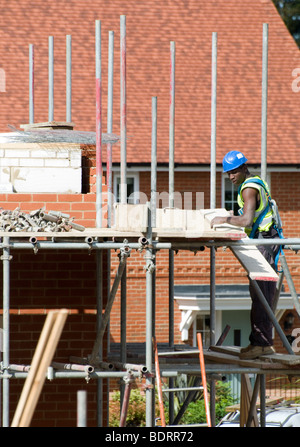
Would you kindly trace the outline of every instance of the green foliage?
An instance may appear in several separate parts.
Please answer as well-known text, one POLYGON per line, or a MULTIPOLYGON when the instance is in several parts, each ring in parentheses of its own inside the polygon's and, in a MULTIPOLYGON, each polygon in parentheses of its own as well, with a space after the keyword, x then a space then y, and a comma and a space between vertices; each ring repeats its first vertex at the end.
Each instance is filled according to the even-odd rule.
MULTIPOLYGON (((145 418, 146 420, 145 409, 146 398, 144 393, 138 388, 131 390, 128 408, 126 423, 126 427, 140 427, 145 426, 145 418)), ((195 398, 188 406, 179 424, 206 424, 206 414, 203 396, 203 392, 198 392, 195 398)), ((222 419, 226 413, 226 407, 235 403, 232 397, 229 383, 216 382, 216 424, 222 419)), ((120 420, 120 391, 115 391, 112 396, 110 404, 110 412, 109 425, 114 427, 119 426, 120 420)), ((184 401, 187 393, 180 391, 174 395, 175 415, 184 401)), ((159 409, 157 391, 155 394, 155 409, 156 417, 159 418, 159 409)), ((166 423, 169 424, 168 409, 168 400, 165 396, 165 413, 166 423)), ((177 385, 186 386, 184 382, 184 378, 179 377, 177 385)), ((194 376, 188 380, 188 386, 193 386, 194 376)), ((164 396, 169 393, 163 393, 164 396)))
MULTIPOLYGON (((140 427, 145 426, 145 408, 146 400, 145 393, 140 390, 141 389, 136 388, 131 390, 130 395, 128 408, 126 422, 126 427, 140 427)), ((120 420, 120 391, 115 391, 112 396, 110 405, 109 426, 115 427, 119 426, 120 420)), ((158 417, 158 412, 156 409, 156 414, 158 417)))
MULTIPOLYGON (((215 404, 216 420, 216 424, 225 416, 226 412, 226 407, 235 403, 233 398, 231 394, 230 383, 216 382, 216 400, 215 404)), ((206 417, 206 412, 205 408, 204 399, 199 399, 195 401, 190 403, 181 420, 179 424, 203 424, 207 422, 206 417)))

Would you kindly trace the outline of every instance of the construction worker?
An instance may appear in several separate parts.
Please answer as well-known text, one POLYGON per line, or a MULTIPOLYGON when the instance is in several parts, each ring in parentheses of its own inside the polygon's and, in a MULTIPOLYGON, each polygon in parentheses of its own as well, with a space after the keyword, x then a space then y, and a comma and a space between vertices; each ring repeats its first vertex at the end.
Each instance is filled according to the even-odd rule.
MULTIPOLYGON (((231 215, 227 217, 216 216, 211 223, 211 227, 218 224, 227 223, 244 228, 247 235, 253 238, 278 238, 278 233, 274 226, 274 220, 272 211, 268 205, 268 195, 270 192, 267 183, 263 181, 263 185, 259 184, 262 180, 257 176, 252 175, 248 170, 246 157, 240 151, 230 151, 225 156, 223 160, 223 172, 228 174, 229 178, 233 184, 238 186, 238 194, 237 201, 240 208, 240 215, 231 215)), ((262 355, 266 355, 274 353, 272 334, 272 323, 258 297, 250 280, 250 285, 249 290, 252 301, 251 314, 251 332, 249 337, 250 343, 246 348, 242 348, 240 354, 240 358, 245 359, 253 359, 262 355)), ((257 281, 258 284, 271 308, 274 300, 276 287, 276 282, 272 281, 257 281)), ((275 270, 275 259, 279 249, 278 245, 266 246, 256 246, 275 270)))

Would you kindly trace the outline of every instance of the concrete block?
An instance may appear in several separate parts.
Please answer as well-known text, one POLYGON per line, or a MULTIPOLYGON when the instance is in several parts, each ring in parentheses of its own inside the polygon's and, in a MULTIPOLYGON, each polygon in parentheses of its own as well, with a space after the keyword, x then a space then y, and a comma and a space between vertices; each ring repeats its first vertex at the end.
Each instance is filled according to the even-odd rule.
POLYGON ((148 212, 148 208, 146 204, 125 204, 117 203, 114 205, 115 211, 114 228, 119 231, 137 231, 146 232, 147 230, 148 212))
POLYGON ((12 173, 12 180, 14 191, 19 193, 26 192, 44 193, 48 192, 63 193, 81 193, 81 170, 68 168, 48 168, 44 167, 40 168, 28 167, 29 168, 21 167, 23 168, 14 169, 12 173))
POLYGON ((156 227, 160 229, 167 229, 186 230, 186 210, 179 209, 173 208, 164 208, 160 209, 156 209, 156 227))

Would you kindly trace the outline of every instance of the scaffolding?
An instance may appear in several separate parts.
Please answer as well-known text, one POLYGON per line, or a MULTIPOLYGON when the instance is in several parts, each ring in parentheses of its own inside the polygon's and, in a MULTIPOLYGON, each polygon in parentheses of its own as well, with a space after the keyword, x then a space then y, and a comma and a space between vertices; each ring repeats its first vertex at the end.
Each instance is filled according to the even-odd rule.
MULTIPOLYGON (((210 250, 210 314, 211 318, 210 337, 212 346, 216 345, 215 336, 215 253, 217 246, 233 248, 261 245, 282 245, 282 239, 262 240, 246 240, 242 231, 237 235, 236 230, 229 229, 225 236, 212 229, 208 238, 202 236, 190 238, 170 234, 160 234, 156 227, 156 206, 157 98, 152 98, 151 190, 151 199, 147 206, 147 223, 145 231, 118 231, 112 227, 112 211, 111 194, 108 194, 108 228, 102 228, 102 157, 101 52, 101 22, 96 20, 96 132, 94 136, 96 144, 96 228, 90 228, 81 233, 74 230, 69 233, 24 233, 1 232, 1 241, 3 272, 3 357, 1 375, 3 386, 2 400, 3 406, 3 427, 9 426, 9 381, 14 378, 26 379, 30 366, 10 365, 9 347, 10 343, 10 268, 11 252, 16 249, 21 250, 97 250, 97 267, 101 272, 103 250, 107 251, 109 262, 111 250, 119 251, 119 267, 113 282, 104 314, 100 283, 105 279, 100 275, 97 287, 98 332, 90 357, 86 359, 74 358, 71 363, 63 364, 52 363, 48 369, 47 378, 93 378, 98 380, 100 397, 102 393, 102 379, 124 378, 129 381, 142 375, 146 381, 146 426, 150 427, 154 426, 153 413, 154 400, 153 387, 154 373, 152 340, 155 335, 154 310, 156 255, 157 250, 168 250, 169 257, 169 349, 174 352, 174 252, 178 250, 202 250, 204 246, 210 250), (121 311, 121 348, 119 370, 112 364, 103 359, 102 344, 104 334, 107 329, 110 312, 116 293, 126 274, 126 265, 132 249, 140 250, 145 253, 146 313, 145 364, 131 364, 126 361, 126 314, 121 311)), ((120 167, 121 173, 121 204, 127 204, 126 164, 126 16, 120 16, 121 71, 121 114, 120 131, 121 153, 120 167)), ((265 374, 274 373, 274 368, 262 368, 259 362, 256 367, 252 361, 251 365, 208 363, 205 368, 210 381, 210 407, 213 427, 215 425, 214 406, 215 393, 214 384, 214 377, 224 371, 237 374, 256 374, 260 377, 261 401, 262 409, 265 403, 263 390, 265 374)), ((212 40, 211 142, 211 186, 210 209, 216 209, 216 112, 217 100, 216 96, 217 76, 217 33, 213 33, 212 40)), ((170 42, 170 76, 169 207, 174 209, 175 62, 175 42, 170 42)), ((266 175, 266 137, 267 61, 268 25, 263 25, 263 55, 262 132, 262 177, 266 175)), ((192 362, 184 363, 165 363, 161 368, 161 376, 169 379, 170 388, 173 388, 174 381, 180 373, 199 377, 201 369, 192 362)), ((109 60, 108 115, 107 134, 111 135, 112 127, 113 58, 113 32, 109 33, 109 60)), ((71 36, 67 36, 67 122, 71 122, 71 36)), ((49 123, 53 122, 53 39, 49 38, 49 123)), ((272 311, 261 295, 261 299, 290 357, 294 354, 272 311)), ((34 124, 34 103, 33 46, 30 46, 30 123, 34 124)), ((108 192, 112 192, 111 175, 111 163, 112 141, 106 141, 108 153, 106 166, 108 192)), ((284 239, 285 247, 299 247, 300 239, 296 238, 284 239)), ((300 375, 300 370, 293 367, 278 370, 287 375, 300 375)), ((284 271, 291 289, 293 281, 286 267, 284 271)), ((102 408, 99 404, 98 413, 98 425, 102 425, 102 408)), ((293 295, 296 309, 298 309, 298 298, 294 290, 293 295)), ((126 301, 126 286, 122 283, 122 293, 126 301)), ((171 400, 170 405, 170 420, 174 419, 171 400)), ((188 356, 193 353, 188 351, 181 354, 188 356)), ((111 282, 110 273, 107 284, 111 282)), ((254 394, 258 394, 256 385, 254 394)), ((255 285, 257 280, 251 278, 255 285)), ((55 132, 52 139, 55 143, 55 132)), ((123 397, 128 398, 128 393, 123 397)))

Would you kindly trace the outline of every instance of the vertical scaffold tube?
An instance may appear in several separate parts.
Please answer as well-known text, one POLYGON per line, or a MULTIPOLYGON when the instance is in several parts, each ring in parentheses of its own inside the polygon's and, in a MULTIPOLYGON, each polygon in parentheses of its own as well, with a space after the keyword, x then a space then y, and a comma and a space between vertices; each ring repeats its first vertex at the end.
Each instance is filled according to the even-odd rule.
MULTIPOLYGON (((169 207, 174 208, 174 175, 175 131, 175 65, 176 49, 175 42, 170 42, 170 86, 169 109, 169 207)), ((169 346, 172 350, 174 346, 174 251, 169 249, 169 346)), ((169 419, 174 420, 174 394, 170 392, 169 401, 169 419)), ((169 378, 169 387, 173 389, 174 383, 174 378, 169 378)))
POLYGON ((262 102, 261 133, 261 175, 262 179, 266 180, 267 172, 267 112, 268 90, 268 24, 264 22, 263 27, 263 43, 262 66, 262 102))
POLYGON ((95 53, 96 65, 96 224, 98 228, 102 228, 102 106, 101 101, 102 103, 101 66, 101 23, 98 19, 95 24, 95 28, 96 42, 95 48, 96 54, 95 53))
MULTIPOLYGON (((5 371, 7 367, 8 368, 10 360, 9 358, 10 336, 10 319, 9 315, 10 305, 10 258, 11 260, 9 245, 9 238, 4 236, 3 241, 3 254, 2 258, 3 264, 3 367, 5 371)), ((3 378, 3 427, 9 427, 9 378, 3 378)))
POLYGON ((72 36, 67 34, 66 39, 66 121, 71 123, 72 119, 72 36))
POLYGON ((48 41, 48 46, 49 44, 48 51, 49 58, 48 73, 48 78, 49 86, 48 97, 49 101, 48 118, 49 122, 53 121, 54 119, 54 38, 53 36, 49 36, 48 41))
MULTIPOLYGON (((210 208, 215 210, 216 206, 216 131, 217 101, 217 32, 212 32, 212 52, 211 95, 211 155, 210 202, 210 208)), ((213 245, 210 249, 210 344, 215 345, 215 330, 216 326, 215 307, 215 248, 213 245)), ((210 383, 210 400, 211 404, 210 407, 212 424, 215 425, 215 383, 213 378, 210 383)))
POLYGON ((34 123, 34 45, 30 43, 29 48, 29 122, 30 124, 34 123))
POLYGON ((121 82, 120 89, 121 94, 120 101, 120 109, 121 145, 121 182, 120 187, 121 199, 121 203, 127 203, 127 160, 126 162, 127 157, 126 150, 127 152, 126 131, 127 133, 126 110, 126 16, 122 15, 120 18, 120 84, 121 82))

